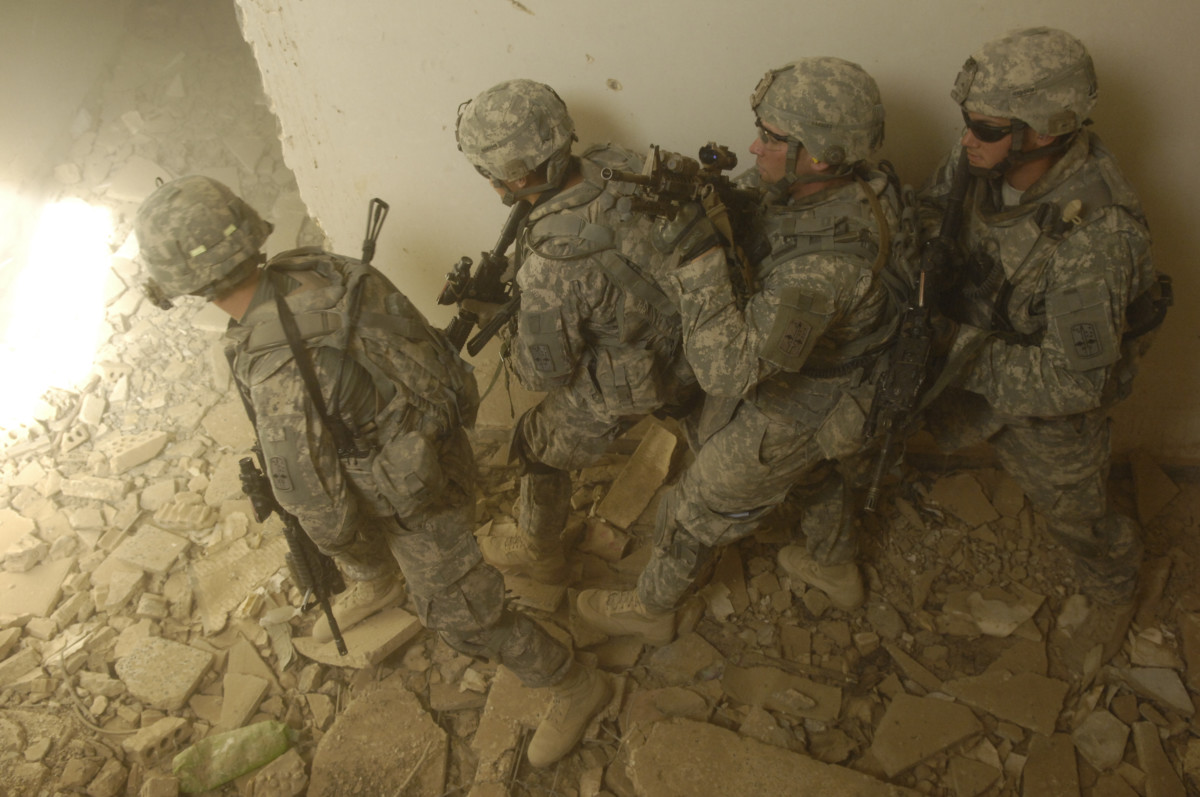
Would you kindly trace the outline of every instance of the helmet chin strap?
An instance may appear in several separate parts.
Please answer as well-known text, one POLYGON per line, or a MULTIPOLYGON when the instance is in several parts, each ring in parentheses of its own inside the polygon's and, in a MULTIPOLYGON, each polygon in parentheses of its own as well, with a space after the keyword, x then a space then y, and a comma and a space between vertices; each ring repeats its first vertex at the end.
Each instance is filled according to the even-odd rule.
POLYGON ((498 190, 503 190, 502 201, 505 206, 512 206, 519 200, 527 196, 544 192, 555 193, 564 185, 571 170, 570 166, 572 159, 569 153, 570 143, 562 153, 566 157, 561 157, 557 154, 548 161, 547 181, 515 190, 509 188, 504 182, 491 177, 492 185, 498 190), (561 163, 556 163, 554 159, 559 159, 561 163))
POLYGON ((767 191, 776 201, 787 198, 791 188, 802 178, 796 173, 796 168, 802 143, 790 136, 787 140, 788 150, 785 164, 784 177, 767 187, 767 191))
POLYGON ((787 197, 794 186, 799 185, 836 180, 845 177, 847 173, 845 168, 836 168, 826 172, 798 175, 796 169, 802 144, 798 140, 788 137, 788 153, 785 166, 785 176, 769 186, 766 190, 775 202, 787 197))

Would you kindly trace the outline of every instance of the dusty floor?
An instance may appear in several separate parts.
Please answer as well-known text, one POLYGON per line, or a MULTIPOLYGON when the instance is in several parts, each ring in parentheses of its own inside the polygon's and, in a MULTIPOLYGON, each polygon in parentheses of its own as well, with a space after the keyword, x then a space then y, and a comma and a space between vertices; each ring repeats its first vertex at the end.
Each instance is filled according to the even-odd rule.
MULTIPOLYGON (((1200 791, 1200 747, 1193 698, 1200 686, 1199 485, 1187 468, 1163 470, 1141 457, 1117 472, 1116 499, 1146 517, 1146 596, 1120 652, 1105 666, 1063 654, 1071 645, 1073 577, 1063 552, 1051 543, 1011 482, 979 460, 919 457, 867 523, 863 560, 871 589, 867 606, 851 613, 831 608, 821 593, 790 584, 774 558, 796 526, 787 506, 755 537, 727 550, 707 587, 681 616, 685 633, 664 649, 602 638, 575 621, 566 600, 512 581, 516 599, 577 646, 578 655, 610 672, 619 695, 576 752, 546 772, 532 771, 518 753, 543 705, 502 670, 461 657, 403 617, 379 640, 355 644, 360 668, 315 662, 297 652, 316 612, 292 616, 298 596, 283 568, 277 530, 253 522, 235 476, 250 439, 215 350, 215 318, 194 304, 163 313, 139 298, 133 266, 118 259, 108 295, 110 333, 94 381, 47 395, 36 424, 8 433, 0 456, 0 795, 160 795, 176 793, 171 756, 215 731, 278 719, 295 731, 295 751, 213 793, 475 795, 890 794, 1154 797, 1200 791), (152 663, 164 683, 140 681, 131 662, 153 647, 147 640, 176 642, 202 654, 192 676, 177 647, 152 663)), ((127 187, 154 176, 204 171, 227 181, 282 228, 271 249, 320 241, 320 231, 305 219, 249 54, 224 4, 144 3, 136 6, 119 60, 94 92, 73 148, 61 193, 113 206, 123 240, 135 205, 127 187)), ((644 426, 618 444, 604 463, 581 474, 569 536, 575 588, 631 586, 645 557, 654 500, 626 530, 603 538, 604 498, 654 427, 644 426)), ((501 534, 516 498, 512 471, 496 463, 503 433, 482 429, 476 443, 484 477, 479 519, 501 534)), ((681 450, 673 459, 668 482, 687 458, 681 450)))

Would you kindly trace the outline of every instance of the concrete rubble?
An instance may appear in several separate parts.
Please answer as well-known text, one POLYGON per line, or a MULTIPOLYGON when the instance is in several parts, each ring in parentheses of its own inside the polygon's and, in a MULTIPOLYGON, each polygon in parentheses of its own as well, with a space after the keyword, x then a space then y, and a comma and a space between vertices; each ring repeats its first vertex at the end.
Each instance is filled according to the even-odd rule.
MULTIPOLYGON (((1117 500, 1143 519, 1147 557, 1141 606, 1114 658, 1072 664, 1059 644, 1098 610, 1077 599, 1070 566, 1014 484, 986 461, 957 469, 912 467, 890 484, 879 515, 865 517, 862 560, 870 595, 861 611, 841 612, 821 593, 790 582, 774 557, 797 529, 798 506, 784 505, 756 536, 724 551, 708 582, 679 613, 680 636, 657 650, 629 638, 607 639, 577 620, 573 592, 588 587, 631 588, 648 555, 656 504, 688 455, 677 426, 648 421, 617 442, 606 460, 578 475, 566 539, 572 589, 547 590, 509 580, 518 604, 612 678, 615 696, 571 755, 544 773, 529 769, 522 752, 547 700, 498 667, 461 656, 419 625, 410 602, 347 632, 349 657, 309 638, 318 610, 298 611, 302 598, 288 574, 277 523, 258 524, 237 480, 237 463, 254 441, 216 349, 219 326, 195 303, 162 313, 140 297, 135 263, 119 253, 107 293, 109 334, 86 385, 48 392, 35 420, 0 439, 0 794, 166 797, 179 793, 172 756, 207 736, 271 720, 286 723, 299 739, 292 750, 212 793, 286 797, 303 794, 564 795, 616 797, 727 794, 1151 797, 1200 793, 1200 734, 1194 714, 1200 683, 1200 536, 1196 535, 1200 479, 1139 452, 1113 481, 1117 500)), ((144 1, 131 3, 129 41, 79 117, 71 147, 54 173, 62 193, 114 207, 121 244, 133 210, 157 177, 201 171, 225 180, 287 232, 270 250, 322 241, 279 154, 275 125, 229 7, 144 1)), ((502 456, 506 430, 481 428, 474 437, 481 466, 480 533, 512 533, 516 483, 502 456)))

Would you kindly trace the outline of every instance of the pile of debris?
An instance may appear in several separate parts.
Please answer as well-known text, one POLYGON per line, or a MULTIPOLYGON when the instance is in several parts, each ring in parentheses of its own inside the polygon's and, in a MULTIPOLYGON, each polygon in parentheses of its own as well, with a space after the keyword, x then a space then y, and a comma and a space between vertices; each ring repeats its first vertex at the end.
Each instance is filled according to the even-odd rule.
MULTIPOLYGON (((870 584, 867 606, 847 614, 820 593, 790 582, 774 561, 779 546, 793 541, 798 513, 785 506, 758 535, 724 551, 707 583, 682 612, 679 637, 661 649, 597 635, 571 612, 574 589, 631 587, 647 558, 656 502, 688 458, 675 429, 648 421, 620 440, 603 463, 579 473, 568 531, 570 590, 509 579, 513 600, 609 675, 617 689, 577 750, 547 772, 529 769, 522 750, 545 705, 505 670, 458 654, 417 623, 409 606, 389 609, 348 632, 346 658, 307 637, 313 620, 284 567, 284 542, 275 521, 259 524, 240 488, 238 465, 253 440, 218 347, 221 314, 191 303, 163 313, 140 296, 137 270, 123 249, 115 259, 105 298, 110 332, 92 379, 76 389, 51 391, 28 427, 4 431, 0 458, 0 794, 160 797, 185 790, 248 795, 604 795, 791 794, 887 795, 1162 796, 1200 790, 1195 694, 1200 690, 1200 605, 1195 480, 1172 479, 1144 455, 1132 458, 1132 477, 1115 485, 1144 526, 1148 556, 1139 611, 1116 640, 1083 638, 1096 613, 1076 596, 1066 559, 1011 481, 986 465, 952 471, 941 459, 907 473, 867 524, 862 561, 870 584)), ((157 177, 203 172, 228 183, 278 226, 272 251, 322 240, 298 197, 244 43, 214 46, 234 23, 205 16, 210 4, 132 3, 130 42, 75 124, 73 145, 55 174, 62 193, 113 206, 122 242, 133 210, 157 177)), ((483 474, 479 534, 512 534, 516 483, 502 456, 505 430, 480 430, 474 438, 483 474)))
MULTIPOLYGON (((210 309, 194 303, 164 313, 133 297, 132 265, 117 258, 109 300, 114 332, 95 376, 81 391, 49 394, 34 424, 4 450, 0 494, 0 757, 0 789, 14 794, 167 795, 204 786, 184 765, 202 755, 196 744, 230 731, 250 770, 216 793, 262 795, 404 793, 632 795, 789 793, 791 783, 808 782, 820 794, 1180 795, 1200 785, 1200 740, 1195 740, 1193 693, 1200 689, 1200 596, 1194 591, 1196 484, 1176 485, 1144 457, 1135 460, 1137 497, 1150 551, 1140 610, 1114 659, 1102 662, 1098 646, 1073 651, 1072 630, 1083 626, 1090 609, 1073 592, 1064 553, 1052 544, 1014 483, 995 470, 911 471, 872 520, 864 556, 871 596, 862 611, 840 612, 821 592, 790 583, 773 554, 793 538, 793 513, 786 506, 757 536, 725 550, 708 582, 681 614, 680 635, 670 645, 652 649, 631 638, 606 639, 573 616, 573 589, 632 586, 648 555, 656 502, 689 457, 675 429, 651 420, 629 432, 602 463, 577 474, 568 542, 572 590, 509 578, 513 600, 612 676, 616 694, 575 753, 547 772, 531 771, 521 752, 545 705, 506 671, 453 652, 398 606, 348 631, 349 657, 306 636, 316 612, 305 612, 284 563, 285 543, 273 521, 258 525, 236 474, 254 439, 229 380, 210 309)), ((479 534, 512 534, 517 487, 504 458, 504 430, 481 430, 474 437, 483 475, 479 534)), ((229 775, 239 769, 209 752, 203 763, 229 775)))

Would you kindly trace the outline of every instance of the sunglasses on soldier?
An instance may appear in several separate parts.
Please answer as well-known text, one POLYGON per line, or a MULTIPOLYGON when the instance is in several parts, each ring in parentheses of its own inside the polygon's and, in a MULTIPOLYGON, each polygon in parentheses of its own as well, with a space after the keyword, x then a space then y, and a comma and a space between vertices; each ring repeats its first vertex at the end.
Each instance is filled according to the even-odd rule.
POLYGON ((962 114, 965 125, 978 140, 985 143, 994 143, 1001 140, 1013 132, 1012 124, 1005 126, 998 126, 981 121, 971 119, 967 110, 963 109, 962 114))

